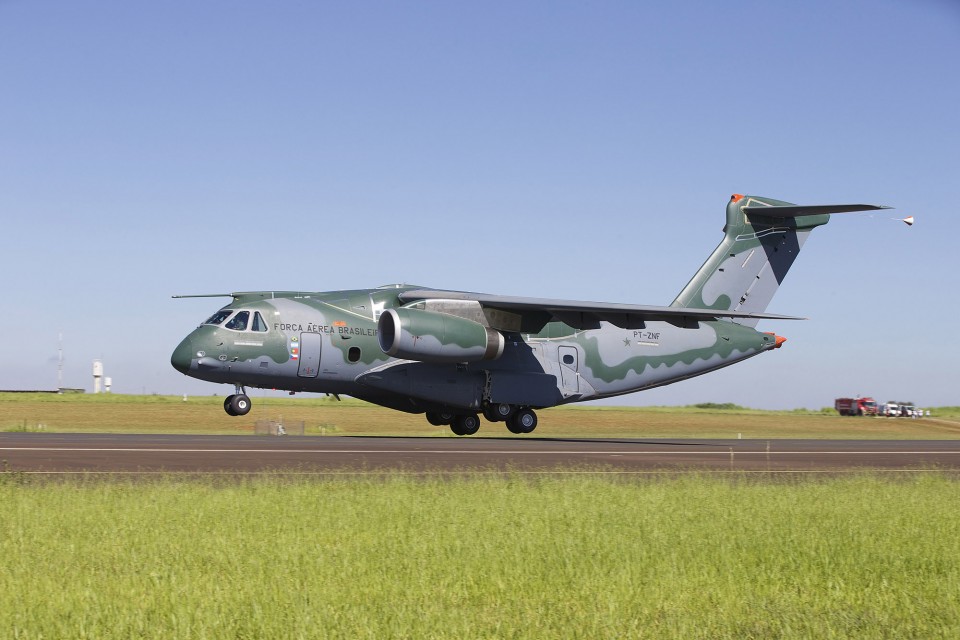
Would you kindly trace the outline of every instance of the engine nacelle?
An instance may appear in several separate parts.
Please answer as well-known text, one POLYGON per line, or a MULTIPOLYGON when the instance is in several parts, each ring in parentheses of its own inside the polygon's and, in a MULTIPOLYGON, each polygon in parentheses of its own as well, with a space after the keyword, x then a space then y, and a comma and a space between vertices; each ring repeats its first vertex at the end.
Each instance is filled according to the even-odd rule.
POLYGON ((475 321, 442 313, 406 308, 387 309, 380 317, 378 323, 378 341, 383 352, 393 357, 426 362, 455 363, 498 359, 502 354, 506 343, 502 334, 475 321))

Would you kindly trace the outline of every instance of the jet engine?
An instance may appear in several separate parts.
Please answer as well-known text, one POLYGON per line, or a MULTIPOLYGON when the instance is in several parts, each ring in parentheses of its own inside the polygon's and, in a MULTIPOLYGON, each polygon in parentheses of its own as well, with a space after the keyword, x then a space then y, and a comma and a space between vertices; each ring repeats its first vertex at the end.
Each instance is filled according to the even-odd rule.
POLYGON ((497 359, 502 355, 505 344, 504 337, 498 332, 472 320, 443 313, 406 308, 387 309, 380 317, 378 323, 378 341, 383 352, 392 357, 433 363, 458 363, 497 359))

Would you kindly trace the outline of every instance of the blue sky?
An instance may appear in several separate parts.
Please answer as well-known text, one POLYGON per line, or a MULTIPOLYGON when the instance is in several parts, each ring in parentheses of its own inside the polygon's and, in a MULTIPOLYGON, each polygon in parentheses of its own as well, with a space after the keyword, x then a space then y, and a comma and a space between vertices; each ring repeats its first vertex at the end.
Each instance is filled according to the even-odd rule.
POLYGON ((170 295, 266 289, 333 290, 401 282, 504 294, 667 305, 719 242, 726 200, 735 191, 808 204, 867 202, 898 207, 889 214, 836 216, 813 236, 768 310, 811 320, 760 325, 789 338, 784 348, 715 374, 618 400, 626 404, 680 404, 729 401, 762 408, 822 407, 839 395, 862 394, 934 405, 960 404, 957 392, 957 236, 960 195, 960 5, 946 0, 767 2, 273 2, 0 2, 0 266, 4 287, 0 388, 55 388, 59 332, 63 334, 65 385, 91 387, 91 361, 101 357, 118 393, 227 393, 228 388, 188 379, 171 369, 168 357, 180 339, 221 304, 218 300, 171 300, 170 295), (912 229, 888 218, 916 215, 912 229))

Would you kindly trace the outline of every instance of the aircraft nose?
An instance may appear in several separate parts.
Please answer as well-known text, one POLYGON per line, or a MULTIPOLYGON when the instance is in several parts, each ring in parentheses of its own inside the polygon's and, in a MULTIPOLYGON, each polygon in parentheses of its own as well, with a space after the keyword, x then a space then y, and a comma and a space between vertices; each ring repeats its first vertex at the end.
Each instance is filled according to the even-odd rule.
POLYGON ((174 368, 184 374, 189 372, 192 360, 194 355, 192 339, 188 336, 176 348, 171 357, 171 363, 174 368))

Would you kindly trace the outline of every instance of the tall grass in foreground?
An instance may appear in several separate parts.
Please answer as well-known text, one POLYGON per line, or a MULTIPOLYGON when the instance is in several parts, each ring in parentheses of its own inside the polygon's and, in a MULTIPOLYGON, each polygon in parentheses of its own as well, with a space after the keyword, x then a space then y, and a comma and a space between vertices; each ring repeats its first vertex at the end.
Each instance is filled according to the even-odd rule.
POLYGON ((891 481, 868 475, 829 480, 774 483, 704 477, 624 481, 594 475, 538 478, 465 476, 461 479, 287 480, 266 478, 234 484, 227 480, 35 484, 0 480, 0 636, 8 638, 480 638, 793 638, 960 637, 960 485, 944 476, 929 474, 891 481))

